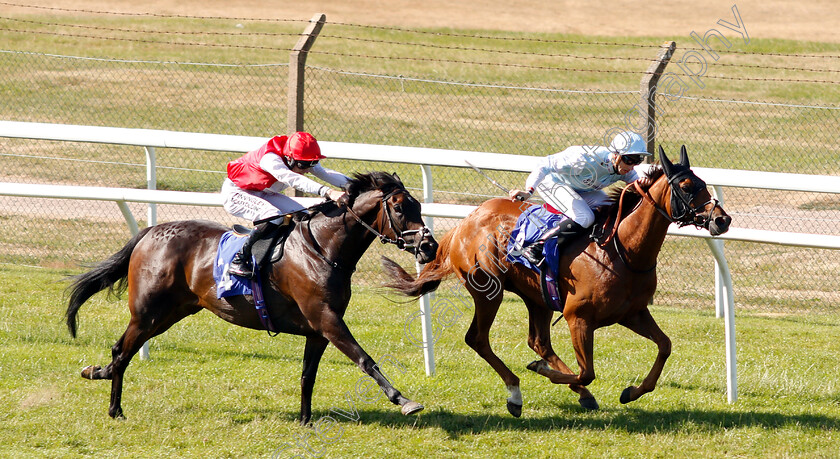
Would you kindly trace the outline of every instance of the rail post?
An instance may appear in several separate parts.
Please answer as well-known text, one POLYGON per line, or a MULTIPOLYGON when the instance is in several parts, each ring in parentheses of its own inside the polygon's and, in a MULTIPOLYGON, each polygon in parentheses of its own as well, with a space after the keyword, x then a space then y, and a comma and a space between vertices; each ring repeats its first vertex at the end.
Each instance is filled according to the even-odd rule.
MULTIPOLYGON (((427 376, 432 376, 435 374, 434 343, 434 334, 432 326, 432 304, 433 298, 432 293, 427 293, 420 298, 419 304, 422 315, 422 332, 424 348, 424 353, 425 369, 427 376)), ((423 184, 423 202, 428 203, 433 202, 433 187, 431 166, 422 164, 421 168, 423 184)), ((428 216, 423 219, 430 231, 434 232, 434 217, 428 216)), ((423 265, 416 263, 416 268, 419 273, 422 269, 423 265)))
MULTIPOLYGON (((149 146, 145 146, 147 190, 156 190, 156 152, 154 147, 149 146)), ((134 220, 129 209, 125 202, 119 202, 120 208, 128 222, 133 235, 136 235, 139 229, 135 221, 133 225, 130 221, 134 220), (132 218, 129 220, 129 215, 132 218)), ((157 224, 157 203, 147 203, 147 226, 152 226, 157 224)), ((150 360, 149 342, 145 341, 139 352, 139 356, 141 360, 150 360)))

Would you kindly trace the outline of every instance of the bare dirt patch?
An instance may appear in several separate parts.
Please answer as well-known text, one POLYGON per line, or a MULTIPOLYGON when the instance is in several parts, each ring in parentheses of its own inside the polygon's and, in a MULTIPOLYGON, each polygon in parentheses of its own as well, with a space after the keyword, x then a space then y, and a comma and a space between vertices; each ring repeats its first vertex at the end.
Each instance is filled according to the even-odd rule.
POLYGON ((25 410, 47 405, 52 403, 60 396, 59 391, 51 387, 36 389, 23 398, 20 403, 20 408, 25 410))
MULTIPOLYGON (((556 1, 534 0, 466 0, 455 2, 444 0, 409 1, 405 0, 304 0, 296 2, 249 0, 151 0, 141 4, 117 3, 107 0, 19 0, 21 4, 69 9, 206 16, 310 19, 315 13, 326 13, 328 22, 405 27, 441 27, 463 29, 569 33, 617 37, 624 36, 667 36, 688 41, 691 32, 695 31, 702 35, 710 28, 717 28, 730 37, 734 34, 716 23, 721 19, 735 23, 731 7, 736 3, 747 32, 752 38, 778 38, 832 42, 840 42, 840 13, 835 0, 807 0, 792 2, 785 0, 733 0, 681 1, 652 3, 627 0, 574 0, 556 1)), ((42 13, 46 11, 0 5, 0 11, 7 14, 42 13)), ((80 14, 70 12, 50 11, 55 14, 80 14)))

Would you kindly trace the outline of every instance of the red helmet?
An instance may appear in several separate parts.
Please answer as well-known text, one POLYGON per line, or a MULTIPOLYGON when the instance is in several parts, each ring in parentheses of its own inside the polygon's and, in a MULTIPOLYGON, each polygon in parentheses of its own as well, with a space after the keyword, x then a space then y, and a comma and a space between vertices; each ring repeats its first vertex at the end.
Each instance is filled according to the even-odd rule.
POLYGON ((283 147, 282 155, 290 157, 295 160, 308 161, 316 161, 324 158, 320 151, 317 141, 311 134, 304 132, 294 132, 288 139, 283 147))

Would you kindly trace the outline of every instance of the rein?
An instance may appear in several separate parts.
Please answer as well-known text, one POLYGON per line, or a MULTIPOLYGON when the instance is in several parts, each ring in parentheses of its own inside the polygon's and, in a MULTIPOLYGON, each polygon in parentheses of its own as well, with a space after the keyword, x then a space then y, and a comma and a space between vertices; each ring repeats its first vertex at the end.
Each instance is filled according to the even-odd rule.
POLYGON ((421 234, 421 239, 432 232, 425 226, 419 230, 397 230, 388 202, 388 199, 397 194, 407 193, 407 190, 398 188, 388 193, 383 195, 381 199, 383 208, 388 218, 388 224, 390 229, 395 233, 396 240, 386 236, 362 220, 351 207, 347 207, 348 211, 354 218, 358 222, 377 237, 382 244, 390 243, 396 245, 400 250, 407 251, 417 250, 417 246, 413 244, 408 243, 403 236, 421 234))
MULTIPOLYGON (((678 196, 683 205, 683 213, 677 219, 670 215, 665 209, 656 202, 647 189, 642 189, 636 180, 623 188, 619 200, 615 222, 612 230, 607 238, 598 244, 603 248, 612 241, 615 249, 622 263, 631 271, 638 273, 650 272, 656 268, 656 262, 651 268, 644 270, 636 270, 630 266, 626 257, 626 252, 620 243, 617 234, 622 218, 623 200, 626 193, 631 187, 647 202, 653 206, 669 223, 676 223, 681 227, 693 224, 698 227, 706 227, 711 219, 711 211, 708 216, 703 216, 702 221, 697 221, 698 211, 710 203, 719 206, 719 201, 713 198, 698 207, 693 207, 688 199, 676 189, 676 185, 683 174, 668 178, 672 196, 678 196)), ((642 201, 640 201, 630 213, 634 211, 640 206, 642 201)), ((604 225, 605 230, 609 222, 609 218, 604 225)))
MULTIPOLYGON (((610 241, 617 239, 617 232, 622 219, 623 200, 626 193, 633 186, 639 194, 658 211, 671 223, 676 221, 669 215, 665 209, 658 205, 648 191, 641 188, 636 181, 634 181, 623 188, 619 200, 618 209, 614 226, 610 234, 603 242, 599 244, 602 247, 606 246, 610 241)), ((639 202, 630 213, 632 213, 641 204, 641 200, 639 202)), ((605 224, 605 226, 609 223, 609 219, 605 224)))
POLYGON ((314 234, 311 229, 311 219, 308 219, 307 228, 310 237, 315 244, 315 245, 306 244, 306 245, 316 256, 329 265, 334 269, 343 270, 347 271, 348 270, 352 273, 356 271, 355 266, 349 269, 345 267, 336 261, 333 261, 326 258, 315 246, 316 245, 320 247, 314 234))
MULTIPOLYGON (((369 231, 379 238, 380 242, 384 244, 389 243, 396 245, 400 250, 407 251, 416 250, 417 246, 406 241, 404 236, 408 235, 411 236, 420 233, 424 237, 432 232, 425 226, 419 230, 401 230, 397 229, 387 200, 397 194, 406 193, 408 190, 397 188, 388 193, 384 194, 381 199, 383 208, 388 218, 388 224, 390 229, 394 232, 396 239, 389 238, 364 221, 350 206, 346 207, 347 211, 352 215, 354 219, 369 231)), ((335 269, 349 270, 337 262, 327 259, 322 253, 313 246, 309 248, 323 261, 335 269)), ((315 237, 311 230, 311 218, 308 227, 311 239, 317 244, 315 237)), ((355 266, 350 271, 355 272, 355 266)))
MULTIPOLYGON (((636 181, 625 186, 620 195, 616 220, 610 235, 602 242, 598 245, 603 248, 611 241, 612 241, 619 258, 626 267, 632 272, 641 274, 653 271, 657 265, 656 263, 650 268, 643 270, 638 270, 632 267, 626 257, 626 252, 621 245, 617 236, 617 232, 622 219, 623 200, 626 193, 631 187, 635 188, 637 192, 670 222, 674 222, 674 219, 662 207, 657 204, 647 190, 643 190, 636 181)), ((642 201, 639 202, 630 213, 634 211, 640 206, 642 201)), ((609 224, 609 219, 605 224, 609 224)))

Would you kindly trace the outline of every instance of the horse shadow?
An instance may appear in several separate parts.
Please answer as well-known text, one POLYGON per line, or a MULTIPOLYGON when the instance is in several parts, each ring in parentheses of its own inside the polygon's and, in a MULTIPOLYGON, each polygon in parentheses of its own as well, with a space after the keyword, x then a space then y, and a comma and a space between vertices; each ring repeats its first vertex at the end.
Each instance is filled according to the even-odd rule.
MULTIPOLYGON (((823 430, 840 430, 840 418, 816 414, 793 414, 713 410, 678 409, 670 410, 651 410, 635 408, 603 408, 597 413, 584 412, 577 403, 559 404, 557 408, 568 415, 559 414, 514 418, 506 414, 465 414, 455 413, 442 409, 428 410, 414 417, 407 417, 393 410, 371 408, 358 411, 360 424, 375 424, 391 428, 402 426, 414 429, 436 428, 447 432, 450 439, 457 439, 462 436, 501 431, 518 431, 524 428, 533 431, 555 431, 559 429, 587 429, 596 431, 610 429, 619 429, 631 434, 643 434, 683 432, 688 424, 697 431, 713 433, 728 429, 758 427, 764 429, 773 429, 788 425, 799 425, 806 429, 823 430)), ((320 417, 330 416, 340 422, 350 422, 333 412, 320 410, 313 413, 313 422, 320 417)), ((284 418, 293 419, 295 414, 289 412, 284 418)))

